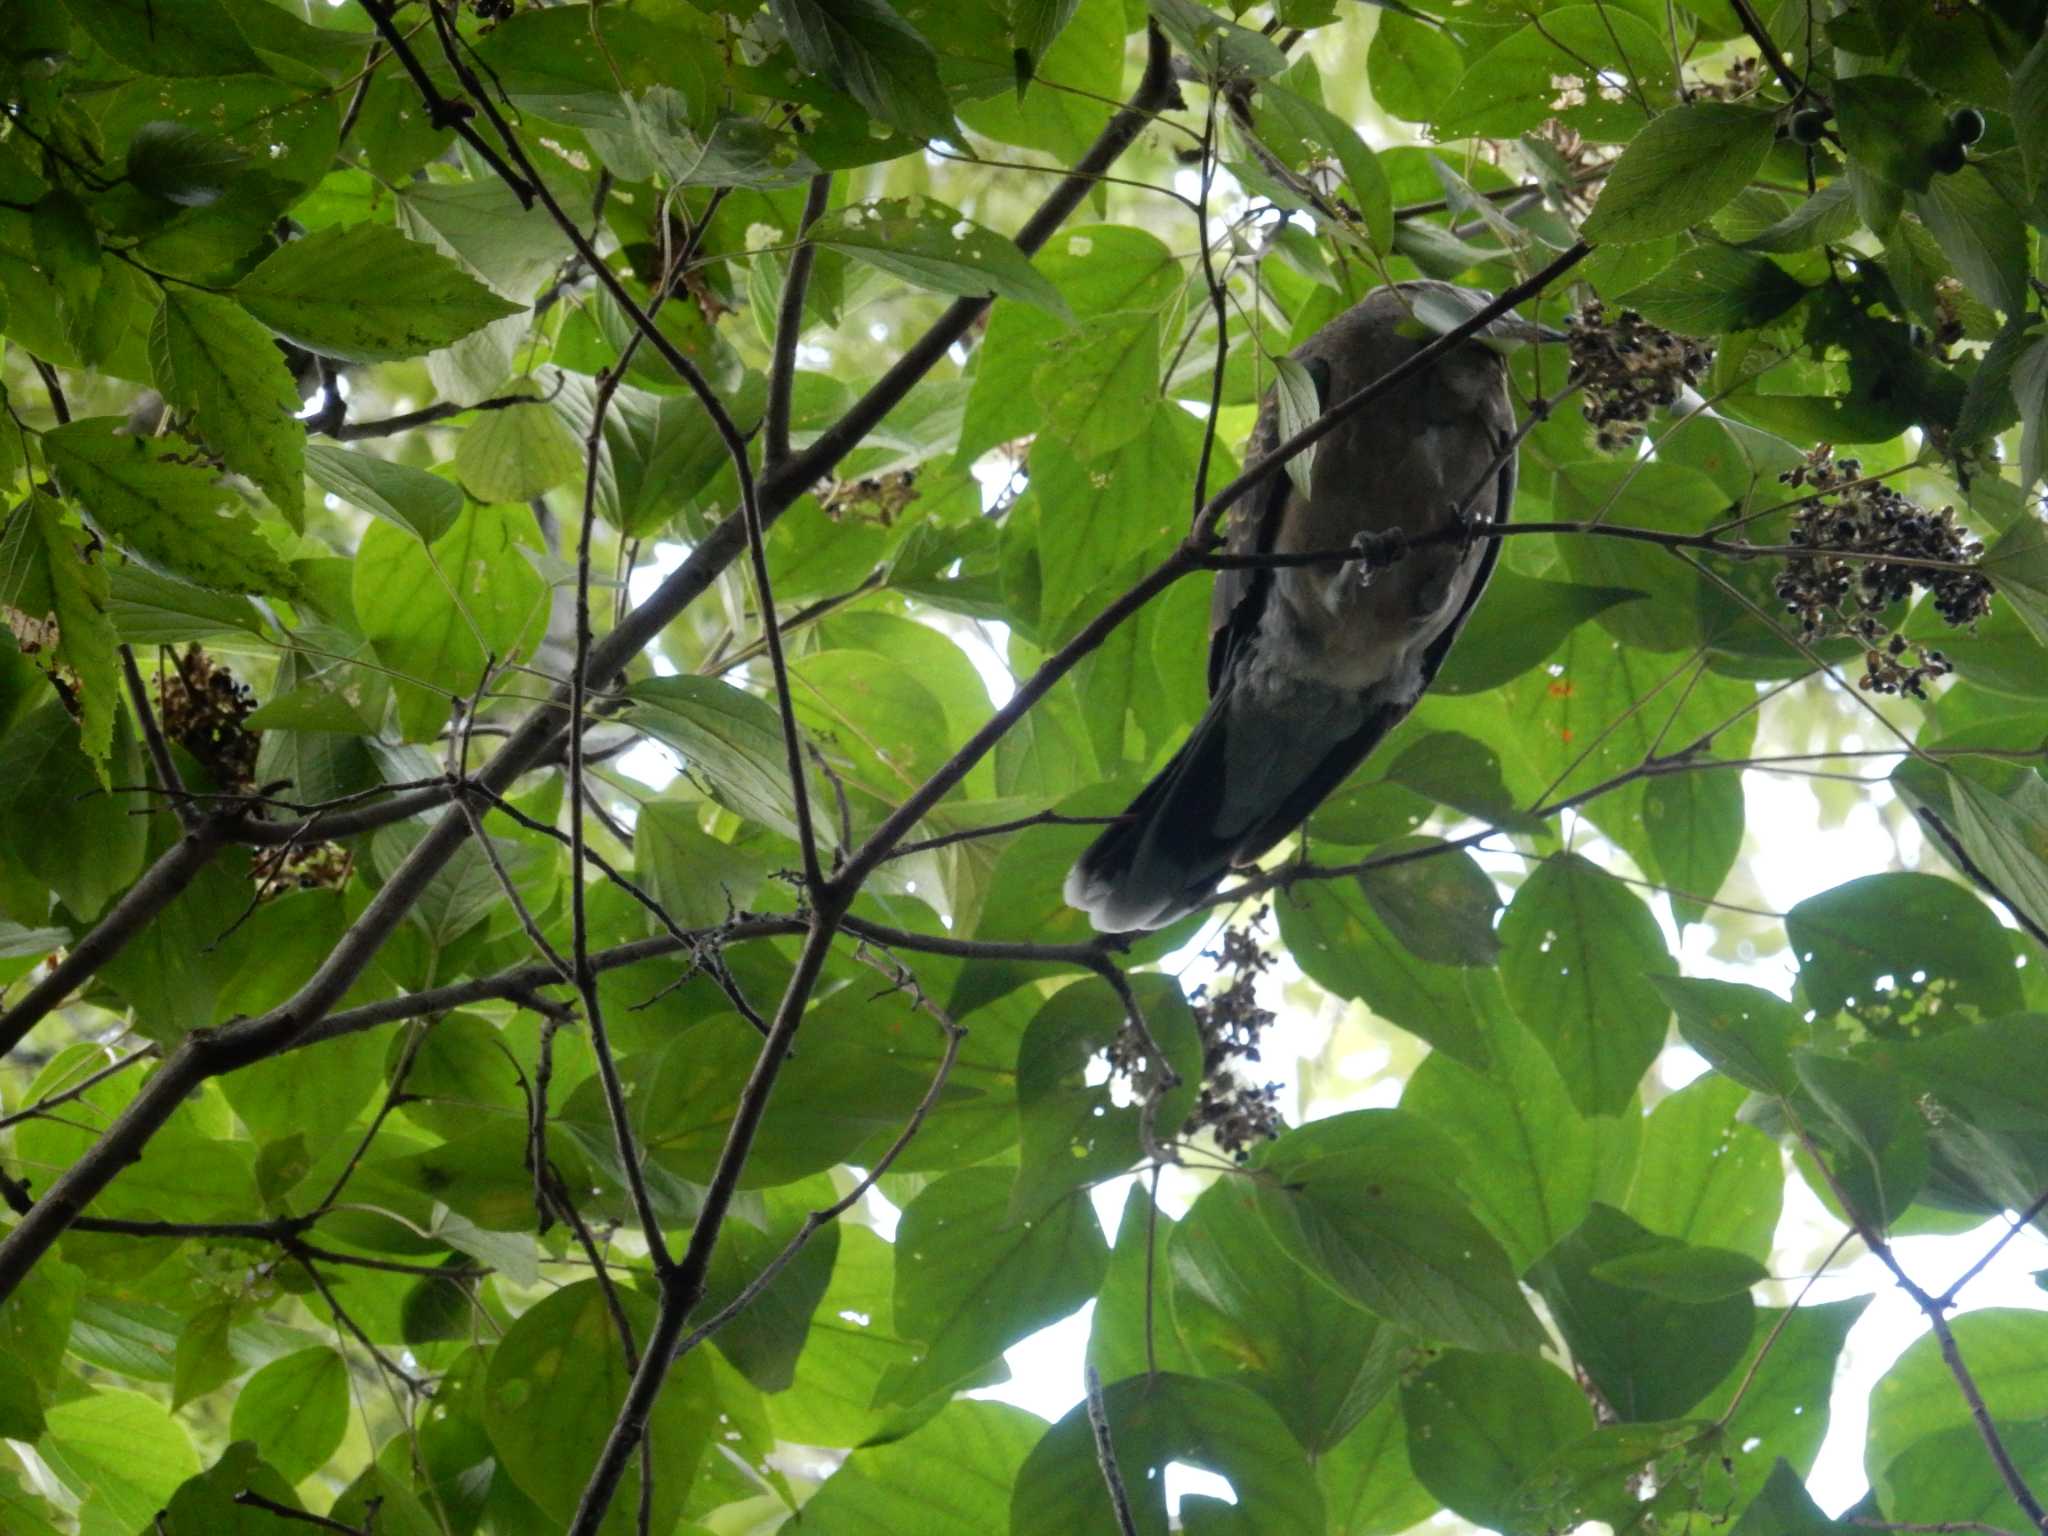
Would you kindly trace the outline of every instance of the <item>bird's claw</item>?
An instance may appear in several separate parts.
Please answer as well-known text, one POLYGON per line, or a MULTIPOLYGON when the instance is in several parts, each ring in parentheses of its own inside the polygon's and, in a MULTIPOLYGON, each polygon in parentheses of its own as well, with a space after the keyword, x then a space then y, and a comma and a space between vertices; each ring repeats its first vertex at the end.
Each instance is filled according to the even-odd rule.
POLYGON ((1408 552, 1409 540, 1405 530, 1395 528, 1386 530, 1370 530, 1359 532, 1349 544, 1355 556, 1361 585, 1369 585, 1378 573, 1398 562, 1408 552))

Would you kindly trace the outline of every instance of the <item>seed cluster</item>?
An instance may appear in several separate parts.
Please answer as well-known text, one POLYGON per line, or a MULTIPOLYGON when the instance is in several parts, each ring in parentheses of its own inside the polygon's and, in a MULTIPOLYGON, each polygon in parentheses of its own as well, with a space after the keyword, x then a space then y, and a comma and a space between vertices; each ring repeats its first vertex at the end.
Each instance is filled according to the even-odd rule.
POLYGON ((1604 452, 1619 453, 1634 446, 1652 409, 1676 404, 1682 388, 1697 383, 1712 362, 1712 349, 1646 322, 1638 312, 1624 309, 1610 322, 1596 299, 1568 319, 1570 365, 1568 382, 1583 387, 1585 418, 1594 425, 1596 445, 1604 452))
POLYGON ((1203 1048, 1203 1078, 1195 1105, 1184 1128, 1186 1135, 1209 1130, 1220 1149, 1243 1164, 1256 1144, 1276 1137, 1283 1126, 1275 1102, 1281 1086, 1276 1083, 1255 1084, 1240 1077, 1233 1068, 1234 1061, 1258 1062, 1260 1037, 1276 1016, 1256 1004, 1256 978, 1272 964, 1272 957, 1259 944, 1256 933, 1267 913, 1262 907, 1245 926, 1225 929, 1218 948, 1204 953, 1219 966, 1219 989, 1212 992, 1206 983, 1194 989, 1193 1009, 1203 1048))
POLYGON ((1858 686, 1871 692, 1926 698, 1925 682, 1955 669, 1943 652, 1909 640, 1882 618, 1886 610, 1909 599, 1916 587, 1925 589, 1936 612, 1950 627, 1967 628, 1988 613, 1993 587, 1975 567, 1984 545, 1957 523, 1952 506, 1932 513, 1885 484, 1864 480, 1859 460, 1835 458, 1825 443, 1780 477, 1785 484, 1814 491, 1797 509, 1788 542, 1815 553, 1791 558, 1776 582, 1777 595, 1800 621, 1806 642, 1839 635, 1853 636, 1865 646, 1865 673, 1858 686), (1938 565, 1900 563, 1909 561, 1942 562, 1938 565))
POLYGON ((160 714, 165 736, 181 745, 208 770, 220 792, 231 793, 248 790, 254 782, 260 734, 244 730, 241 722, 258 707, 254 693, 194 642, 177 659, 175 671, 161 676, 159 691, 160 714))

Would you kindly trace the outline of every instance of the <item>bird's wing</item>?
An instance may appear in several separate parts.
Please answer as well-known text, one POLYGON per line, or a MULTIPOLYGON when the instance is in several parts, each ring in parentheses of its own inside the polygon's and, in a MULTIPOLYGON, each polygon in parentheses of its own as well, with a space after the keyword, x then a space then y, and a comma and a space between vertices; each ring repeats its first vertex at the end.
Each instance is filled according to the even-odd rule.
MULTIPOLYGON (((1268 568, 1219 569, 1213 584, 1208 684, 1212 699, 1220 689, 1233 659, 1257 633, 1273 576, 1268 568)), ((1284 465, 1273 472, 1232 512, 1224 548, 1231 554, 1272 552, 1294 493, 1292 478, 1284 465)), ((1255 460, 1271 452, 1279 440, 1277 409, 1270 394, 1263 404, 1248 446, 1248 459, 1255 460)), ((1316 387, 1318 414, 1329 408, 1331 372, 1327 362, 1304 351, 1297 354, 1316 387)))

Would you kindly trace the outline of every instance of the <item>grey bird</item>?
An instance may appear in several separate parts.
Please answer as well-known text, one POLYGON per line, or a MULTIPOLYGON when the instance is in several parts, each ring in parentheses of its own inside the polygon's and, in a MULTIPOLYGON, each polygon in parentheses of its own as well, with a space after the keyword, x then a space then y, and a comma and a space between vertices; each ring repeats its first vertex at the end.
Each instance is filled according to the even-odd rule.
MULTIPOLYGON (((1500 541, 1481 538, 1422 543, 1375 571, 1365 558, 1371 549, 1443 531, 1463 513, 1473 526, 1507 519, 1515 487, 1514 420, 1500 345, 1563 337, 1509 314, 1343 423, 1318 444, 1306 498, 1286 472, 1275 472, 1232 517, 1226 546, 1231 552, 1293 553, 1360 548, 1362 558, 1337 564, 1219 570, 1213 587, 1208 709, 1182 748, 1077 862, 1065 883, 1065 899, 1105 934, 1162 927, 1200 906, 1230 870, 1251 865, 1303 822, 1413 708, 1442 664, 1492 571, 1500 541)), ((1438 282, 1407 282, 1379 288, 1292 353, 1315 382, 1322 410, 1371 383, 1490 302, 1490 295, 1438 282)), ((1275 402, 1269 396, 1252 436, 1251 453, 1268 453, 1281 439, 1275 402)))

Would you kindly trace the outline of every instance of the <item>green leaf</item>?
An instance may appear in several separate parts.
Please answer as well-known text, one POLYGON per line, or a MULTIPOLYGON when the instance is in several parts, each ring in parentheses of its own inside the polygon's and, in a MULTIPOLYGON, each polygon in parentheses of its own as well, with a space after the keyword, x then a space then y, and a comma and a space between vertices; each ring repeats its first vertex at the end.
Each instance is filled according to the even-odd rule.
POLYGON ((1625 294, 1618 302, 1637 310, 1655 324, 1696 336, 1710 336, 1723 331, 1754 328, 1768 323, 1798 303, 1806 291, 1802 285, 1775 262, 1723 245, 1702 245, 1682 254, 1648 283, 1625 294))
POLYGON ((956 134, 931 45, 883 0, 771 0, 771 11, 780 24, 804 70, 842 80, 847 90, 877 118, 916 137, 950 139, 956 134))
POLYGON ((1517 1272, 1522 1272, 1583 1220, 1594 1199, 1618 1199, 1626 1189, 1636 1160, 1641 1121, 1631 1113, 1616 1119, 1582 1117, 1546 1051, 1506 1008, 1496 977, 1475 974, 1466 979, 1485 1025, 1490 1063, 1484 1073, 1439 1051, 1425 1058, 1405 1084, 1400 1102, 1453 1139, 1466 1154, 1455 1175, 1473 1210, 1501 1242, 1517 1272))
POLYGON ((470 507, 430 547, 382 521, 365 529, 353 567, 353 602, 362 630, 384 663, 398 672, 399 716, 409 740, 429 739, 448 717, 452 700, 472 695, 483 680, 486 653, 499 665, 529 656, 544 634, 548 608, 548 588, 522 551, 539 543, 526 508, 470 507))
POLYGON ((1680 1302, 1608 1283, 1595 1273, 1602 1264, 1650 1250, 1679 1246, 1672 1239, 1655 1236, 1609 1206, 1596 1205, 1584 1223, 1530 1271, 1530 1281, 1546 1300, 1579 1369, 1583 1370, 1615 1413, 1624 1422, 1648 1422, 1676 1417, 1692 1409, 1747 1351, 1752 1334, 1754 1308, 1746 1292, 1708 1303, 1680 1302))
POLYGON ((236 1395, 231 1430, 234 1439, 255 1441, 261 1455, 288 1479, 300 1482, 323 1467, 340 1445, 351 1413, 347 1364, 333 1348, 319 1345, 273 1361, 255 1374, 236 1395))
MULTIPOLYGON (((767 1287, 715 1335, 718 1351, 763 1392, 781 1392, 793 1385, 795 1365, 804 1348, 811 1320, 830 1282, 839 1247, 840 1230, 836 1222, 819 1229, 767 1287)), ((837 1196, 828 1178, 816 1177, 799 1184, 764 1193, 765 1217, 759 1224, 737 1221, 722 1229, 697 1315, 709 1317, 737 1298, 800 1231, 812 1210, 831 1206, 837 1196)))
MULTIPOLYGON (((1089 1067, 1128 1028, 1123 1006, 1112 989, 1084 981, 1061 989, 1038 1011, 1025 1033, 1016 1059, 1020 1157, 1010 1208, 1011 1218, 1025 1223, 1060 1196, 1122 1172, 1147 1154, 1141 1136, 1146 1112, 1129 1097, 1153 1093, 1157 1083, 1151 1072, 1136 1083, 1089 1083, 1089 1067)), ((1134 993, 1154 1039, 1181 1080, 1177 1088, 1162 1096, 1151 1112, 1153 1135, 1162 1140, 1175 1136, 1193 1108, 1202 1073, 1202 1048, 1192 1014, 1176 983, 1164 976, 1133 978, 1134 993)))
POLYGON ((1314 882, 1298 887, 1295 895, 1278 906, 1279 932, 1289 952, 1310 979, 1337 996, 1358 998, 1376 1013, 1461 1060, 1483 1065, 1486 1050, 1459 969, 1421 960, 1388 928, 1355 882, 1314 882))
POLYGON ((1173 1316, 1193 1367, 1205 1375, 1238 1381, 1264 1397, 1287 1423, 1301 1445, 1318 1454, 1334 1449, 1396 1385, 1396 1332, 1367 1318, 1275 1246, 1246 1180, 1226 1178, 1210 1185, 1172 1234, 1156 1264, 1160 1275, 1171 1274, 1173 1316))
POLYGON ((1260 102, 1301 146, 1306 166, 1333 160, 1343 171, 1352 204, 1356 210, 1371 248, 1381 254, 1391 249, 1393 229, 1391 193, 1388 180, 1375 155, 1349 124, 1322 106, 1271 81, 1260 89, 1260 102))
POLYGON ((1008 1529, 1009 1491, 1031 1450, 1045 1432, 1044 1421, 1024 1410, 995 1402, 955 1400, 905 1439, 855 1450, 803 1507, 802 1527, 816 1536, 869 1536, 880 1531, 915 1529, 922 1536, 981 1536, 1008 1529))
POLYGON ((1905 1081, 1866 1062, 1805 1051, 1795 1054, 1794 1067, 1805 1090, 1824 1115, 1823 1123, 1810 1128, 1833 1146, 1831 1192, 1838 1191, 1859 1220, 1883 1229, 1895 1223, 1920 1192, 1929 1171, 1928 1127, 1905 1081))
POLYGON ((1639 1249, 1595 1264, 1589 1273, 1603 1282, 1681 1302, 1708 1303, 1736 1294, 1747 1294, 1751 1287, 1770 1276, 1764 1265, 1747 1254, 1722 1248, 1683 1246, 1639 1249))
MULTIPOLYGON (((1284 440, 1291 437, 1321 415, 1323 406, 1317 384, 1306 367, 1290 356, 1274 358, 1275 379, 1273 396, 1279 437, 1284 440)), ((1320 444, 1311 444, 1286 462, 1285 470, 1299 495, 1305 499, 1312 494, 1314 464, 1320 444)))
POLYGON ((1549 1050, 1576 1102, 1587 1113, 1618 1113, 1629 1103, 1643 1074, 1663 1046, 1669 1012, 1650 980, 1675 968, 1649 908, 1622 882, 1576 854, 1559 854, 1545 861, 1520 888, 1501 922, 1502 978, 1518 1016, 1549 1050))
POLYGON ((643 680, 626 690, 634 705, 630 718, 635 726, 681 756, 685 772, 698 776, 714 798, 732 812, 795 838, 797 831, 787 758, 779 716, 772 704, 712 678, 680 676, 643 680))
POLYGON ((1909 194, 1908 205, 1931 230, 1965 288, 1982 302, 2007 316, 2027 309, 2028 235, 2022 212, 1997 191, 1978 166, 1967 165, 1952 175, 1936 175, 1924 193, 1909 194))
MULTIPOLYGON (((2048 646, 2048 529, 2034 518, 2022 518, 1992 542, 1979 564, 2035 638, 2048 646)), ((2044 337, 2029 350, 2040 350, 2044 381, 2048 381, 2048 337, 2044 337)), ((2036 393, 2035 411, 2048 402, 2036 393)))
POLYGON ((2024 164, 2028 187, 2037 194, 2048 180, 2048 38, 2036 42, 2012 74, 2010 110, 2024 164))
MULTIPOLYGON (((1838 129, 1853 170, 1884 185, 1916 192, 1925 192, 1936 175, 1929 151, 1947 138, 1946 116, 1936 99, 1919 84, 1899 77, 1871 73, 1838 80, 1834 94, 1838 129)), ((1890 227, 1873 221, 1865 208, 1865 222, 1882 235, 1890 227)), ((1859 190, 1859 203, 1869 195, 1859 190)))
POLYGON ((100 1389, 46 1409, 47 1429, 36 1450, 76 1495, 92 1495, 88 1507, 111 1529, 146 1530, 180 1484, 199 1470, 198 1458, 183 1427, 154 1399, 132 1391, 100 1389))
MULTIPOLYGON (((1079 0, 1010 0, 1010 27, 1013 44, 1030 60, 1033 74, 1038 62, 1073 17, 1079 6, 1079 0)), ((1020 95, 1026 81, 1019 79, 1020 95)))
POLYGON ((461 514, 463 501, 460 488, 446 478, 359 451, 315 443, 306 445, 304 452, 306 471, 323 490, 410 533, 422 543, 431 545, 445 535, 461 514))
POLYGON ((1157 314, 1132 313, 1112 317, 1056 339, 1033 376, 1032 389, 1045 413, 1045 424, 1080 461, 1094 460, 1112 452, 1147 432, 1152 405, 1159 399, 1160 323, 1157 314))
POLYGON ((1401 1387, 1410 1463, 1425 1486, 1450 1508, 1476 1524, 1506 1533, 1523 1530, 1516 1491, 1555 1454, 1593 1430, 1593 1409, 1576 1383, 1557 1366, 1536 1357, 1447 1351, 1401 1387))
POLYGON ((1445 29, 1388 9, 1379 15, 1367 53, 1367 70, 1374 98, 1387 113, 1414 123, 1430 123, 1464 70, 1464 57, 1445 29))
POLYGON ((1679 233, 1710 216, 1734 197, 1755 176, 1774 138, 1774 121, 1771 113, 1725 103, 1692 103, 1667 110, 1651 121, 1631 142, 1610 171, 1598 204, 1583 226, 1584 237, 1594 242, 1628 244, 1679 233))
POLYGON ((1786 1460, 1802 1475, 1811 1470, 1827 1432, 1837 1366, 1848 1333, 1869 1305, 1870 1297, 1854 1297, 1840 1302, 1806 1304, 1786 1310, 1759 1308, 1750 1351, 1700 1407, 1700 1413, 1721 1416, 1735 1402, 1721 1445, 1733 1462, 1739 1488, 1748 1492, 1762 1487, 1775 1461, 1786 1460))
POLYGON ((905 1208, 896 1238, 895 1323, 900 1334, 921 1343, 914 1363, 892 1374, 880 1391, 884 1399, 905 1405, 963 1382, 1015 1342, 1077 1309, 1097 1292, 1107 1268, 1108 1249, 1090 1203, 1082 1196, 1070 1196, 1022 1221, 1010 1219, 1011 1179, 1006 1169, 961 1169, 929 1186, 905 1208))
POLYGON ((2004 794, 1996 793, 1963 773, 1950 779, 1957 820, 1956 832, 1966 853, 2016 911, 2037 924, 2048 923, 2048 785, 2032 773, 2016 778, 2004 794))
POLYGON ((1940 1026, 2019 1010, 2022 998, 2010 942, 1991 911, 1965 887, 1932 875, 1896 871, 1851 881, 1796 904, 1786 916, 1785 929, 1800 968, 1800 987, 1808 1003, 1825 1014, 1847 1008, 1873 1031, 1901 1035, 1928 1017, 1940 1026))
POLYGON ((169 10, 148 0, 65 0, 78 26, 112 57, 145 75, 204 78, 243 73, 262 74, 268 71, 220 0, 184 0, 169 10))
POLYGON ((1271 1178, 1257 1183, 1259 1207, 1276 1239, 1295 1260, 1349 1301, 1427 1339, 1489 1350, 1534 1350, 1542 1338, 1504 1253, 1472 1216, 1453 1185, 1462 1156, 1446 1136, 1411 1111, 1355 1111, 1291 1131, 1267 1148, 1256 1163, 1271 1178))
POLYGON ((766 862, 750 852, 714 838, 701 829, 697 807, 661 801, 642 808, 635 829, 636 870, 643 883, 677 923, 685 927, 715 927, 732 911, 747 909, 768 870, 766 862))
MULTIPOLYGON (((1974 1425, 1956 1426, 1924 1437, 1907 1447, 1886 1469, 1891 1492, 1885 1506, 1888 1517, 1905 1523, 1965 1519, 2002 1529, 2015 1522, 2024 1527, 2030 1521, 2011 1493, 1999 1467, 1986 1454, 1982 1429, 1974 1425)), ((2048 1474, 2048 1425, 2026 1421, 1993 1421, 1993 1426, 2014 1469, 2029 1488, 2037 1488, 2048 1474)))
MULTIPOLYGON (((1140 1536, 1167 1536, 1166 1468, 1180 1462, 1215 1473, 1228 1481, 1242 1510, 1255 1512, 1260 1536, 1325 1536, 1324 1504, 1307 1460, 1277 1414, 1257 1395, 1238 1385, 1163 1372, 1108 1384, 1103 1395, 1104 1412, 1140 1536)), ((1106 1493, 1085 1405, 1076 1406, 1046 1433, 1018 1472, 1010 1508, 1010 1531, 1060 1533, 1064 1536, 1111 1536, 1119 1529, 1106 1493)))
POLYGON ((1394 1536, 1413 1527, 1437 1511, 1440 1503, 1413 1474, 1407 1452, 1405 1424, 1398 1395, 1390 1393, 1335 1450, 1317 1459, 1316 1474, 1328 1508, 1330 1536, 1394 1536))
POLYGON ((296 383, 271 337, 239 304, 196 289, 171 284, 166 289, 149 334, 152 371, 157 387, 172 404, 194 414, 197 435, 218 453, 228 468, 249 476, 296 527, 302 520, 306 433, 296 417, 301 405, 296 383))
MULTIPOLYGON (((302 1523, 235 1500, 235 1495, 251 1490, 291 1510, 304 1508, 290 1484, 274 1469, 259 1459, 256 1445, 246 1439, 230 1445, 212 1467, 186 1480, 169 1500, 162 1517, 163 1536, 295 1536, 295 1527, 302 1523)), ((155 1530, 152 1522, 140 1528, 155 1530)))
POLYGON ((1417 957, 1436 965, 1491 966, 1500 952, 1492 921, 1501 904, 1492 880, 1467 853, 1435 839, 1409 838, 1388 845, 1380 850, 1391 858, 1438 849, 1437 856, 1409 860, 1363 871, 1357 878, 1367 900, 1391 932, 1417 957))
POLYGON ((317 231, 275 250, 231 291, 247 311, 280 335, 312 351, 351 362, 375 362, 418 357, 459 340, 495 320, 520 312, 521 306, 498 297, 435 250, 384 225, 360 224, 317 231))
POLYGON ((46 668, 62 666, 74 682, 82 749, 95 765, 102 787, 110 787, 109 766, 119 686, 116 676, 117 637, 108 611, 111 601, 106 563, 85 547, 63 521, 61 504, 39 492, 33 492, 0 527, 0 623, 14 634, 16 647, 46 668))
MULTIPOLYGON (((853 204, 813 224, 810 238, 822 248, 843 253, 923 289, 971 297, 1001 297, 1032 305, 1072 324, 1073 317, 1059 291, 1040 274, 1011 240, 968 220, 945 205, 922 195, 853 204)), ((816 4, 819 0, 790 0, 799 4, 816 4)))
MULTIPOLYGON (((128 179, 142 191, 181 207, 207 207, 217 202, 234 178, 248 166, 248 156, 228 142, 183 123, 159 120, 143 123, 130 138, 126 160, 128 179)), ((178 290, 169 286, 166 295, 178 290)))
POLYGON ((1632 10, 1592 5, 1565 5, 1545 11, 1540 23, 1531 22, 1474 60, 1436 114, 1434 124, 1438 138, 1512 137, 1554 116, 1576 132, 1598 141, 1625 142, 1638 133, 1649 110, 1644 102, 1670 99, 1669 46, 1658 30, 1632 10))
POLYGON ((1659 1102, 1644 1125, 1641 1155, 1626 1206, 1629 1216, 1665 1237, 1767 1257, 1779 1215, 1784 1179, 1781 1153, 1774 1141, 1738 1117, 1747 1095, 1739 1083, 1707 1075, 1659 1102))
POLYGON ((1793 1006, 1757 987, 1705 978, 1662 976, 1652 978, 1652 984, 1675 1013, 1682 1038, 1720 1073, 1753 1091, 1783 1097, 1797 1090, 1791 1064, 1791 1050, 1806 1039, 1806 1024, 1793 1006))
POLYGON ((1631 603, 1646 594, 1624 587, 1581 586, 1574 583, 1532 578, 1504 567, 1495 571, 1480 602, 1431 686, 1437 692, 1457 695, 1486 692, 1523 674, 1548 658, 1574 629, 1619 604, 1631 603))
POLYGON ((44 1432, 45 1422, 40 1394, 35 1380, 26 1367, 12 1357, 0 1356, 0 1431, 8 1438, 28 1443, 37 1440, 44 1432))
POLYGON ((1798 252, 1842 240, 1854 233, 1860 223, 1849 180, 1839 178, 1796 204, 1788 214, 1762 231, 1738 242, 1742 248, 1771 252, 1798 252))
MULTIPOLYGON (((491 1351, 482 1415, 492 1452, 522 1492, 556 1521, 568 1521, 623 1401, 630 1376, 606 1291, 595 1280, 583 1280, 550 1293, 518 1317, 491 1351)), ((662 1475, 653 1479, 652 1530, 672 1528, 719 1418, 706 1355, 695 1352, 678 1360, 652 1410, 648 1430, 661 1458, 662 1475)), ((641 1497, 639 1476, 629 1469, 602 1528, 622 1535, 635 1529, 641 1497)), ((634 1288, 618 1287, 615 1300, 640 1341, 647 1339, 654 1320, 654 1305, 634 1288)))
MULTIPOLYGON (((89 922, 141 872, 147 831, 145 820, 131 815, 123 799, 101 791, 98 766, 81 749, 78 727, 59 700, 51 698, 0 732, 0 846, 6 853, 4 863, 26 871, 55 891, 79 922, 89 922), (46 814, 49 806, 64 806, 64 815, 46 814)), ((115 784, 139 783, 142 756, 125 711, 116 714, 108 774, 115 784)))
MULTIPOLYGON (((1864 1456, 1875 1492, 1889 1509, 1897 1461, 1919 1440, 1957 1428, 1974 1428, 1970 1408, 1957 1391, 1954 1377, 1943 1357, 1940 1341, 1930 1331, 1915 1339, 1870 1392, 1870 1428, 1864 1456)), ((1990 1416, 1997 1423, 2038 1421, 2048 1416, 2048 1315, 2032 1310, 1986 1308, 1950 1318, 1949 1326, 1957 1348, 1975 1380, 1990 1416)), ((1981 1441, 1972 1454, 1982 1455, 1981 1441)))
POLYGON ((86 418, 47 433, 42 442, 49 461, 94 528, 157 567, 206 587, 235 592, 289 595, 298 583, 246 514, 231 509, 209 472, 180 460, 175 439, 126 436, 122 418, 86 418))
POLYGON ((559 416, 539 401, 539 390, 529 385, 515 392, 533 394, 536 403, 483 412, 463 430, 455 455, 456 472, 470 495, 478 501, 503 503, 528 501, 575 479, 583 465, 583 450, 570 435, 559 416))

